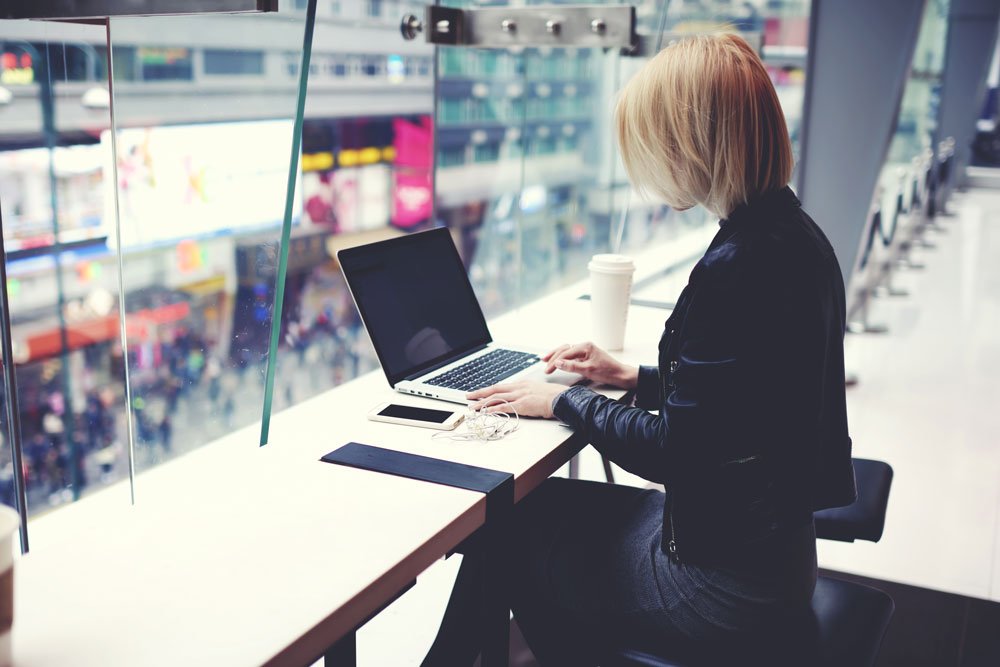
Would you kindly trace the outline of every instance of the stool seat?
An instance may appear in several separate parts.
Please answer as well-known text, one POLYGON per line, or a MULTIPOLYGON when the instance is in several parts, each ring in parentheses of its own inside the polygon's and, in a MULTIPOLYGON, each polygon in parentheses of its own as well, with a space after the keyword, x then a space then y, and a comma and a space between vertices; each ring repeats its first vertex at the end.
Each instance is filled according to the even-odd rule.
MULTIPOLYGON (((758 639, 756 647, 744 646, 730 648, 730 655, 724 658, 714 657, 720 652, 718 646, 677 645, 654 651, 633 647, 619 648, 609 653, 601 667, 670 667, 741 666, 814 665, 825 667, 872 667, 894 609, 893 600, 883 592, 867 586, 828 577, 819 577, 811 604, 813 617, 801 619, 809 623, 789 622, 789 626, 763 641, 758 639), (704 656, 712 654, 712 659, 691 660, 688 656, 704 656)), ((853 462, 858 492, 858 499, 849 506, 818 511, 814 515, 817 538, 851 542, 860 539, 876 542, 882 537, 893 471, 885 462, 854 458, 853 462)))
MULTIPOLYGON (((812 601, 812 608, 818 633, 815 646, 807 647, 808 655, 816 657, 803 664, 801 652, 784 664, 793 665, 811 664, 819 667, 871 667, 875 662, 885 632, 894 610, 894 603, 888 595, 871 587, 828 577, 819 577, 812 601)), ((667 652, 654 652, 629 648, 613 650, 602 663, 602 667, 727 667, 750 667, 761 664, 778 665, 773 655, 764 662, 751 651, 741 650, 736 658, 721 658, 703 662, 672 659, 667 652)), ((784 638, 779 633, 773 641, 780 644, 784 638)), ((688 647, 687 651, 696 651, 698 647, 688 647)), ((795 634, 797 629, 788 633, 795 634)))
POLYGON ((892 468, 886 462, 856 458, 853 462, 858 493, 857 501, 848 506, 822 510, 814 513, 817 538, 849 542, 859 539, 875 542, 879 541, 883 533, 889 496, 893 474, 892 468))

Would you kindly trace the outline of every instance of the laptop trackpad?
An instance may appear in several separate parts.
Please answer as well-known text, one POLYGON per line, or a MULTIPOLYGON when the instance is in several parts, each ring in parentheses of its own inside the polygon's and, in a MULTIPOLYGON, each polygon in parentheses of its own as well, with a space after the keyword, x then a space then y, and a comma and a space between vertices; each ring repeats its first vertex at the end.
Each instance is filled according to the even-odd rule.
POLYGON ((583 376, 575 373, 571 373, 557 369, 553 373, 546 375, 542 369, 530 373, 526 379, 535 380, 570 386, 587 382, 583 376))

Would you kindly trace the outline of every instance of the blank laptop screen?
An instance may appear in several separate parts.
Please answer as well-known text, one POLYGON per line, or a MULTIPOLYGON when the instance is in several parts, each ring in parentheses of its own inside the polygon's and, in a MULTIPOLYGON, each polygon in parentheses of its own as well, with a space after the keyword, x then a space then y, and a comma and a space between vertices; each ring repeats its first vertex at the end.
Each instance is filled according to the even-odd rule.
POLYGON ((442 361, 491 342, 485 319, 448 230, 439 228, 433 230, 343 250, 338 253, 338 259, 389 382, 393 385, 442 361))

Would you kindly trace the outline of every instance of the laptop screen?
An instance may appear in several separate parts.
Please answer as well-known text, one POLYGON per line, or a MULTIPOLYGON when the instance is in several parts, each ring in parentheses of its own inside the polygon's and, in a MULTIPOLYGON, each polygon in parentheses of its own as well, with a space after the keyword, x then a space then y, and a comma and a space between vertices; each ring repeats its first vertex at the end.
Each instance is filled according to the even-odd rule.
POLYGON ((491 342, 486 322, 449 231, 445 227, 343 250, 338 253, 338 259, 382 366, 391 385, 445 360, 491 342))

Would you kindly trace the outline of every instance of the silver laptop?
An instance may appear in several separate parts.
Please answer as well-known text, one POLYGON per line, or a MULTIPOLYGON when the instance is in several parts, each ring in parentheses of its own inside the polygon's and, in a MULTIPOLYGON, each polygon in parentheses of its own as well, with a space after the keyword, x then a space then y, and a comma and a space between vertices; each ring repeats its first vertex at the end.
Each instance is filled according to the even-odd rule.
POLYGON ((543 373, 544 365, 535 352, 500 346, 494 343, 466 272, 448 229, 437 229, 341 250, 337 254, 341 269, 390 385, 401 392, 465 404, 467 392, 501 382, 532 379, 574 384, 582 377, 558 371, 550 376, 543 373))

